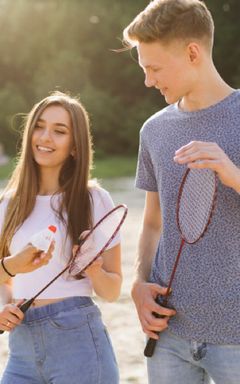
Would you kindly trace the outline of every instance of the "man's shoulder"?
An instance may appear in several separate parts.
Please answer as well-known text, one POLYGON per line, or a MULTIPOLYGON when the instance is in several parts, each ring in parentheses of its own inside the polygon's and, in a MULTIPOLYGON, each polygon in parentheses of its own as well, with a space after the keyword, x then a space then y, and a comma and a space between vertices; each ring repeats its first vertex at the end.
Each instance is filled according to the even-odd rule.
POLYGON ((156 122, 154 121, 164 120, 164 119, 169 117, 171 114, 175 112, 177 108, 175 104, 171 104, 158 111, 152 115, 146 120, 145 124, 150 124, 156 122))
POLYGON ((175 104, 172 104, 168 106, 155 113, 146 120, 143 125, 141 131, 141 133, 143 133, 152 129, 158 128, 164 124, 164 122, 169 121, 169 119, 173 119, 176 114, 177 110, 177 108, 175 104))
POLYGON ((239 108, 240 100, 240 89, 236 89, 230 96, 228 99, 230 103, 233 107, 235 107, 239 108))

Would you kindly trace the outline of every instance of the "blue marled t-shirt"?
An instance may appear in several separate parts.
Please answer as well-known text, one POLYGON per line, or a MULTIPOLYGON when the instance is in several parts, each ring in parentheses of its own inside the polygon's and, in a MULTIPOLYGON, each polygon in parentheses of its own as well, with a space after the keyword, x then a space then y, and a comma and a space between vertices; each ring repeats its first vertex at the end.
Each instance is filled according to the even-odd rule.
MULTIPOLYGON (((173 291, 169 303, 176 309, 177 315, 169 321, 169 329, 175 334, 187 339, 224 344, 240 344, 240 195, 235 191, 219 182, 216 208, 212 220, 204 237, 194 245, 185 244, 172 287, 173 291)), ((150 280, 164 286, 168 283, 172 269, 181 241, 176 222, 176 206, 178 191, 186 166, 176 164, 173 159, 176 150, 194 140, 216 142, 236 165, 240 166, 240 90, 236 90, 229 96, 220 102, 208 108, 192 112, 184 112, 178 109, 177 105, 170 105, 147 120, 141 131, 139 157, 136 181, 136 186, 147 191, 158 191, 162 213, 163 228, 157 253, 153 262, 150 280)))

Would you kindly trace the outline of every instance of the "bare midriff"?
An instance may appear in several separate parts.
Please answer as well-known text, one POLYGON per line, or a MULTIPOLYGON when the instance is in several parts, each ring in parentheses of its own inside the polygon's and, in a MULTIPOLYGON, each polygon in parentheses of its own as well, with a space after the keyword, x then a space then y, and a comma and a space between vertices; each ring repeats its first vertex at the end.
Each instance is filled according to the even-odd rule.
MULTIPOLYGON (((31 306, 32 307, 39 307, 43 306, 57 302, 59 302, 65 299, 66 298, 58 298, 54 299, 38 299, 34 300, 34 301, 31 306)), ((13 303, 19 303, 20 300, 14 299, 13 298, 13 303)))

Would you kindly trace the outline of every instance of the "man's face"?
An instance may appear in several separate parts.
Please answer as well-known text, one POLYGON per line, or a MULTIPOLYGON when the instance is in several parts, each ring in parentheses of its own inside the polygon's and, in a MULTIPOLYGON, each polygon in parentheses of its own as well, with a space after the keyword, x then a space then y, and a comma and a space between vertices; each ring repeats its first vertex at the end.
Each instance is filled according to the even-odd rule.
POLYGON ((148 87, 156 87, 164 97, 167 103, 170 104, 175 103, 183 97, 188 95, 192 90, 196 77, 196 71, 191 62, 186 44, 181 43, 175 41, 175 42, 165 45, 159 42, 147 43, 138 43, 137 47, 139 63, 145 74, 145 85, 148 87))

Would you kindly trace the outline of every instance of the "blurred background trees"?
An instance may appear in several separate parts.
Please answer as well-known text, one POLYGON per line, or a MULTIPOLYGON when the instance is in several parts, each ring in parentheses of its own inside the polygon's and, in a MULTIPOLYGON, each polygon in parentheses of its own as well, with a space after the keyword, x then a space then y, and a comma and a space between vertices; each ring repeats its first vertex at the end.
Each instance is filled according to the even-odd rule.
MULTIPOLYGON (((35 103, 56 89, 78 95, 90 114, 94 139, 98 157, 109 155, 135 155, 138 147, 138 132, 145 119, 165 105, 157 90, 145 90, 143 73, 136 63, 136 51, 117 53, 112 50, 121 48, 122 30, 131 21, 134 16, 148 4, 147 0, 0 0, 0 139, 8 155, 15 156, 21 120, 19 113, 27 113, 35 103)), ((221 75, 234 87, 240 87, 240 47, 239 43, 240 27, 239 19, 240 11, 240 0, 205 0, 213 14, 216 26, 214 61, 221 75)))

